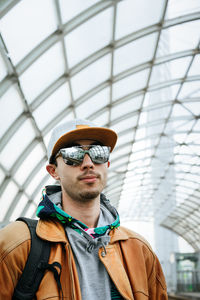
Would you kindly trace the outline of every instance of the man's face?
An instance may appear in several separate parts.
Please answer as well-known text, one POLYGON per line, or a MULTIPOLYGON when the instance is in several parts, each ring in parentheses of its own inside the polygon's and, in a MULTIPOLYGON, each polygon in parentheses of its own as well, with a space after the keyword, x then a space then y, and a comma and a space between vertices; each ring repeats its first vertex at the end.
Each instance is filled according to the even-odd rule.
MULTIPOLYGON (((89 155, 87 153, 84 157, 83 161, 80 165, 76 166, 72 166, 65 164, 63 159, 60 155, 57 159, 57 163, 56 172, 59 177, 60 182, 62 187, 62 190, 66 197, 70 197, 73 200, 81 202, 87 202, 99 198, 99 196, 106 184, 107 176, 107 163, 103 164, 97 164, 93 163, 89 155)), ((79 140, 81 141, 76 141, 75 145, 90 145, 96 143, 95 141, 87 140, 79 140)))

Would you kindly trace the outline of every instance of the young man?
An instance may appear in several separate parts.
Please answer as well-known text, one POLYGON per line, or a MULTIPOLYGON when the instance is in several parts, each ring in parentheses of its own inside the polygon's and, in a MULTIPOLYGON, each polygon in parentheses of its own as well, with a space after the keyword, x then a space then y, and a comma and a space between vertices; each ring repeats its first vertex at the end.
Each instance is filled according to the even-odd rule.
MULTIPOLYGON (((45 299, 108 300, 115 299, 156 300, 166 300, 167 296, 165 281, 160 264, 148 243, 139 235, 120 226, 118 213, 102 193, 106 184, 107 172, 109 165, 109 154, 113 149, 117 140, 117 136, 115 132, 109 129, 98 127, 86 120, 73 120, 55 128, 51 137, 48 149, 49 163, 46 168, 49 173, 61 185, 47 186, 43 192, 43 197, 38 207, 37 214, 39 218, 36 230, 37 235, 42 239, 52 242, 49 260, 49 264, 56 262, 63 268, 57 270, 60 275, 60 280, 55 280, 52 272, 46 271, 36 294, 36 299, 45 299)), ((0 300, 12 299, 14 289, 23 271, 30 249, 30 234, 27 226, 22 222, 18 221, 9 225, 0 232, 0 300)))

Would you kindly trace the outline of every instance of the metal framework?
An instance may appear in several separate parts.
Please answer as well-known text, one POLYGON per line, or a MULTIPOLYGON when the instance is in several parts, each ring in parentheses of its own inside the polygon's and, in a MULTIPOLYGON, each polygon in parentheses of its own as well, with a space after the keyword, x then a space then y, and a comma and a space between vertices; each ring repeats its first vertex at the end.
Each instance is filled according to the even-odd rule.
MULTIPOLYGON (((196 250, 200 249, 199 231, 200 227, 200 195, 199 186, 200 172, 199 144, 200 122, 200 38, 198 30, 200 22, 200 9, 197 4, 185 13, 188 8, 174 16, 170 17, 170 10, 173 5, 172 1, 162 1, 162 8, 158 14, 157 22, 142 26, 123 35, 119 34, 121 10, 125 7, 125 1, 95 1, 65 21, 62 0, 52 0, 57 24, 54 30, 36 45, 19 61, 15 61, 11 44, 7 36, 3 25, 0 37, 0 62, 6 72, 0 79, 0 105, 5 114, 9 113, 4 98, 12 88, 20 100, 21 110, 0 134, 0 183, 1 205, 4 205, 4 197, 11 190, 10 184, 15 186, 16 191, 6 208, 0 221, 2 226, 12 220, 17 214, 33 216, 39 200, 40 191, 45 184, 51 182, 49 176, 42 172, 47 160, 46 150, 47 138, 52 128, 60 122, 76 117, 84 117, 116 130, 119 136, 119 141, 111 159, 111 165, 106 192, 115 206, 122 211, 123 220, 157 220, 163 226, 184 237, 196 250), (109 41, 75 63, 71 64, 70 47, 66 40, 82 27, 102 14, 109 11, 111 16, 109 41), (54 60, 62 59, 64 66, 63 71, 39 90, 36 96, 31 99, 24 82, 24 77, 50 49, 60 44, 61 53, 54 60), (102 61, 102 70, 108 66, 103 62, 107 60, 109 64, 107 76, 90 87, 77 94, 76 78, 102 61), (44 113, 47 120, 42 126, 37 115, 42 106, 64 87, 68 89, 66 104, 48 120, 48 111, 44 113), (9 147, 10 143, 28 121, 33 131, 33 138, 25 144, 19 154, 15 155, 9 147), (194 42, 189 34, 185 36, 185 46, 171 51, 169 40, 174 31, 183 26, 193 26, 190 32, 194 37, 194 42), (146 59, 142 57, 145 51, 141 49, 141 62, 133 62, 132 53, 138 43, 148 37, 151 45, 147 44, 145 49, 152 48, 151 55, 146 59), (40 146, 40 156, 33 157, 34 162, 31 170, 23 177, 23 167, 38 146, 40 146), (6 166, 4 150, 14 155, 11 166, 6 166), (123 67, 123 62, 127 60, 127 55, 131 62, 123 67), (19 209, 19 203, 24 196, 26 200, 19 209), (98 99, 98 95, 103 95, 102 101, 98 99), (33 184, 30 192, 28 188, 33 184)), ((0 5, 0 25, 6 23, 6 18, 12 10, 23 4, 23 0, 19 1, 4 0, 0 5)), ((49 111, 58 105, 56 101, 49 111)), ((127 1, 132 9, 131 1, 127 1)), ((85 38, 90 39, 85 32, 85 38)))

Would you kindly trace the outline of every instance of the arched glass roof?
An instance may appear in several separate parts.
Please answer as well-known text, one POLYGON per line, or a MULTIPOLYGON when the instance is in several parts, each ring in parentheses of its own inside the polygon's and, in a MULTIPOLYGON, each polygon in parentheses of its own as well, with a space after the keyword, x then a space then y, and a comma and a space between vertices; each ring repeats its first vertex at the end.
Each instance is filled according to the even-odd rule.
POLYGON ((51 129, 57 124, 76 117, 87 118, 103 126, 110 127, 118 132, 119 138, 117 146, 111 157, 111 164, 106 192, 112 202, 120 211, 122 220, 153 220, 183 236, 195 249, 200 249, 200 192, 199 188, 200 176, 200 33, 200 4, 198 0, 125 0, 121 1, 75 0, 71 1, 59 0, 5 0, 0 2, 0 151, 0 203, 1 207, 0 222, 2 226, 20 215, 33 216, 40 198, 42 186, 53 182, 44 169, 47 159, 46 149, 51 129))

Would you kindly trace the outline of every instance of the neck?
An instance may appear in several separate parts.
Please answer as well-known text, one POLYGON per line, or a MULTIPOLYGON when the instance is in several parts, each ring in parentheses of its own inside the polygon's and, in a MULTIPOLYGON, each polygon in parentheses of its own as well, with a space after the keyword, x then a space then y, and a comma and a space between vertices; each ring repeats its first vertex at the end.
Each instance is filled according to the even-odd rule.
POLYGON ((65 212, 74 218, 80 221, 90 228, 95 228, 97 225, 99 217, 100 211, 100 194, 96 199, 92 199, 91 201, 84 202, 86 201, 80 202, 82 201, 76 201, 72 199, 63 192, 62 193, 62 207, 65 212))

